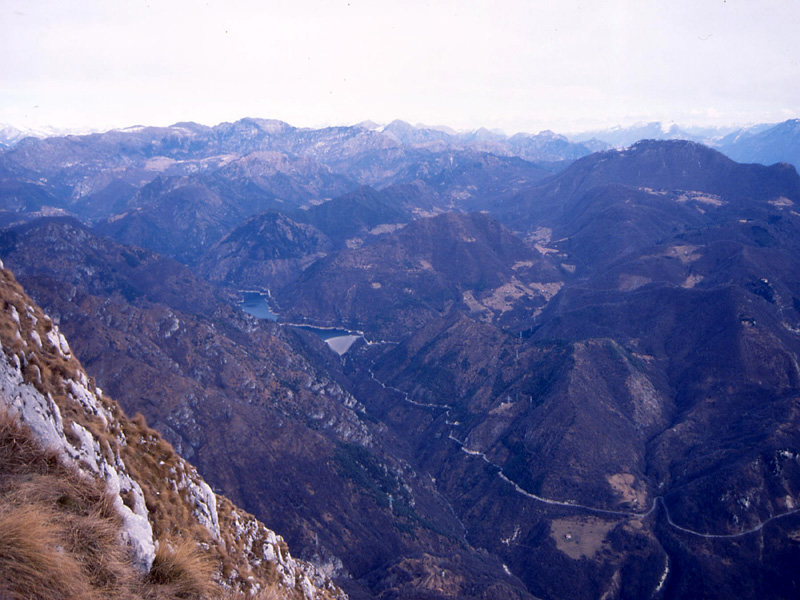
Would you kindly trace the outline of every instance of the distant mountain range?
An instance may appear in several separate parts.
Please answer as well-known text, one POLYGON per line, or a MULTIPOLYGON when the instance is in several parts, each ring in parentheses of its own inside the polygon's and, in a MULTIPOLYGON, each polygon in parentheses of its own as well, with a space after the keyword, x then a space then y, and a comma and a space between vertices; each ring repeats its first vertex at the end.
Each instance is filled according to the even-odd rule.
MULTIPOLYGON (((624 148, 644 139, 665 140, 680 139, 699 142, 710 145, 728 135, 744 129, 736 127, 682 127, 675 123, 647 122, 624 127, 620 126, 607 129, 583 132, 569 136, 572 140, 584 143, 601 142, 615 148, 624 148)), ((759 125, 752 129, 756 130, 770 126, 759 125)))
POLYGON ((800 170, 800 119, 792 119, 766 129, 745 130, 728 135, 720 141, 719 149, 731 158, 740 162, 746 162, 766 164, 773 164, 779 162, 788 162, 800 170))
POLYGON ((69 135, 78 135, 92 132, 87 130, 75 130, 52 127, 42 127, 22 129, 6 124, 0 124, 0 148, 12 146, 26 137, 41 138, 69 135))
MULTIPOLYGON (((364 122, 351 127, 336 127, 327 129, 341 131, 350 129, 367 131, 403 146, 441 150, 445 148, 469 149, 501 156, 515 156, 536 162, 555 162, 579 158, 591 152, 611 148, 624 148, 644 139, 667 140, 679 139, 697 142, 717 149, 737 161, 767 164, 787 162, 800 169, 798 154, 798 119, 791 119, 781 123, 759 124, 744 126, 697 126, 683 127, 676 123, 652 122, 560 135, 551 131, 542 131, 537 134, 519 133, 509 136, 501 132, 482 129, 461 132, 445 127, 416 126, 397 120, 386 125, 364 122)), ((21 130, 9 125, 0 125, 0 147, 11 147, 27 137, 44 138, 88 133, 48 128, 21 130)), ((248 119, 278 135, 293 131, 303 131, 311 133, 314 129, 296 129, 283 122, 248 119)), ((172 125, 173 130, 182 126, 198 131, 206 130, 239 132, 242 121, 232 124, 224 124, 211 128, 191 123, 172 125)), ((133 133, 157 128, 131 127, 117 131, 133 133)))
POLYGON ((623 148, 642 140, 650 139, 659 140, 685 140, 697 142, 716 149, 733 159, 739 162, 769 165, 781 162, 786 162, 800 169, 800 127, 798 119, 792 119, 778 124, 762 124, 744 127, 732 127, 706 128, 700 127, 682 128, 676 124, 665 124, 656 122, 589 132, 570 136, 573 141, 580 142, 596 150, 603 150, 602 143, 615 148, 623 148))

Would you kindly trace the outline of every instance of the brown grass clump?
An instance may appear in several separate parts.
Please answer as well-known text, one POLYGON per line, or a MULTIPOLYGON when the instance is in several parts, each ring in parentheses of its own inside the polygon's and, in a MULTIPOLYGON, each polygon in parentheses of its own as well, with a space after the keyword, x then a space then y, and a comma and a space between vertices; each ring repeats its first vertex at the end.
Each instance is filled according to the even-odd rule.
POLYGON ((155 559, 148 577, 149 582, 162 587, 171 595, 177 598, 192 600, 210 597, 215 592, 219 592, 219 587, 212 583, 213 568, 205 553, 200 550, 194 542, 184 541, 174 544, 162 541, 157 549, 155 559))
POLYGON ((200 549, 195 542, 161 543, 150 574, 140 573, 133 567, 129 550, 120 539, 121 521, 101 482, 80 476, 77 471, 63 464, 55 454, 39 447, 30 431, 0 408, 0 599, 5 600, 182 600, 219 598, 223 590, 213 580, 215 556, 200 549))
POLYGON ((37 472, 43 473, 58 468, 59 463, 55 453, 43 451, 41 447, 32 436, 22 431, 15 418, 10 416, 5 410, 0 410, 0 490, 4 483, 3 476, 11 473, 28 472, 28 473, 37 472))
POLYGON ((65 552, 62 546, 55 515, 40 506, 9 507, 0 514, 0 597, 10 600, 94 598, 81 571, 81 563, 73 556, 65 552))
POLYGON ((80 477, 77 472, 61 463, 55 454, 38 447, 32 434, 4 411, 0 411, 0 598, 12 600, 53 599, 120 599, 133 597, 127 592, 139 577, 132 566, 128 550, 120 541, 120 519, 100 482, 80 477))

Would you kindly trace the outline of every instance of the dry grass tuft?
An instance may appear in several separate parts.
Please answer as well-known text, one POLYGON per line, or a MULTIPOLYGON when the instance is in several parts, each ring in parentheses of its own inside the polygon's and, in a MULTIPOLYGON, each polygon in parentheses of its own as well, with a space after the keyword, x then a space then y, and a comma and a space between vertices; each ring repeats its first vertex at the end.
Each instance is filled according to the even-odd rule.
POLYGON ((188 541, 183 541, 174 545, 168 542, 162 541, 159 545, 148 579, 151 583, 166 588, 169 593, 177 598, 190 600, 206 598, 219 591, 216 585, 212 583, 213 568, 207 557, 207 553, 200 550, 194 542, 188 541))
POLYGON ((0 465, 4 466, 0 472, 0 486, 2 486, 2 473, 11 472, 46 472, 59 467, 56 453, 44 451, 34 438, 20 429, 16 418, 12 417, 4 410, 0 410, 0 465))
POLYGON ((0 597, 12 599, 120 599, 133 597, 127 592, 140 576, 132 568, 128 549, 119 541, 120 519, 100 482, 80 477, 77 472, 61 463, 55 454, 38 447, 32 434, 4 411, 0 411, 0 597))
POLYGON ((55 515, 39 505, 6 508, 0 515, 0 597, 9 600, 95 598, 83 576, 80 562, 64 550, 61 541, 55 515))
POLYGON ((151 572, 143 575, 133 567, 129 550, 120 539, 121 521, 102 483, 79 475, 77 471, 61 463, 56 455, 39 447, 30 431, 0 408, 0 599, 5 600, 172 600, 208 599, 220 597, 222 590, 213 580, 212 561, 192 542, 161 545, 151 572))

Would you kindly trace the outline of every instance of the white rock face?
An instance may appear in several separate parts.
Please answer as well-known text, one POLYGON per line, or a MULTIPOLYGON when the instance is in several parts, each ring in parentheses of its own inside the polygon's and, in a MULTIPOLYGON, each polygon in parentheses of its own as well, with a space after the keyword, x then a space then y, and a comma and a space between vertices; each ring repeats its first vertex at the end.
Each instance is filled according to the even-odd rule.
MULTIPOLYGON (((86 428, 75 422, 69 424, 70 441, 66 433, 60 409, 50 396, 45 396, 33 386, 24 382, 20 366, 24 359, 17 358, 10 364, 3 348, 0 358, 0 404, 4 405, 11 415, 16 416, 30 428, 45 448, 58 452, 65 461, 74 465, 77 470, 88 476, 104 480, 109 494, 113 496, 115 508, 123 520, 122 537, 133 550, 136 566, 145 571, 150 570, 155 556, 155 543, 141 486, 131 478, 124 463, 117 454, 111 464, 101 449, 100 441, 86 428), (124 502, 122 494, 126 494, 133 505, 133 510, 124 502)), ((98 416, 106 425, 114 418, 90 388, 89 382, 84 373, 79 372, 80 381, 70 380, 66 382, 71 396, 82 406, 88 415, 98 416)), ((65 355, 70 351, 62 335, 54 327, 47 339, 56 351, 65 355)), ((30 340, 39 348, 43 347, 41 337, 30 335, 27 340, 20 328, 20 338, 27 347, 30 340)), ((14 310, 11 317, 19 326, 19 314, 14 310)))
POLYGON ((0 401, 4 404, 11 415, 18 416, 33 432, 45 448, 56 450, 61 448, 64 439, 63 426, 60 411, 55 403, 49 397, 45 397, 32 386, 24 383, 22 375, 17 367, 10 364, 3 358, 0 362, 0 401))
POLYGON ((220 540, 220 529, 216 496, 207 483, 199 476, 194 468, 184 461, 180 461, 177 466, 172 472, 175 477, 175 491, 184 491, 193 509, 194 515, 198 522, 206 528, 215 540, 220 540))
POLYGON ((320 590, 326 590, 330 597, 346 600, 347 596, 332 586, 329 578, 312 564, 294 559, 285 547, 283 538, 252 517, 244 517, 233 510, 233 527, 236 540, 242 543, 245 554, 249 555, 251 564, 259 564, 265 561, 276 562, 278 573, 281 579, 280 586, 285 589, 300 591, 304 600, 316 600, 322 597, 320 590))

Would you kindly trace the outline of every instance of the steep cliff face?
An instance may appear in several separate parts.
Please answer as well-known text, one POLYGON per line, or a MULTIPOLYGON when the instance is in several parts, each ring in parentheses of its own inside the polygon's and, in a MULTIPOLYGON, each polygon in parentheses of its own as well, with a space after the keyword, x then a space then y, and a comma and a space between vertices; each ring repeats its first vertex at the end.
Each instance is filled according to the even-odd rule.
POLYGON ((345 598, 344 594, 309 564, 292 559, 282 538, 224 498, 216 495, 190 464, 185 461, 140 417, 131 419, 89 379, 56 325, 26 295, 8 270, 0 270, 0 341, 4 353, 0 359, 0 443, 4 457, 0 478, 0 527, 11 552, 0 552, 3 574, 0 585, 4 597, 148 597, 215 597, 274 592, 278 597, 311 599, 345 598), (25 514, 29 521, 25 525, 64 544, 60 553, 48 557, 46 545, 37 551, 36 540, 12 525, 25 514), (26 589, 26 577, 35 577, 40 567, 40 579, 51 581, 49 588, 26 589), (57 523, 64 520, 77 526, 62 532, 57 523), (117 558, 112 568, 107 563, 109 553, 117 558), (72 582, 66 575, 75 562, 72 582), (48 495, 41 491, 49 487, 56 490, 48 495), (97 546, 94 556, 85 548, 97 546))

